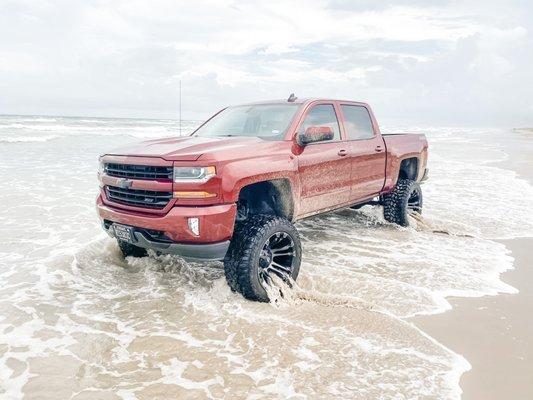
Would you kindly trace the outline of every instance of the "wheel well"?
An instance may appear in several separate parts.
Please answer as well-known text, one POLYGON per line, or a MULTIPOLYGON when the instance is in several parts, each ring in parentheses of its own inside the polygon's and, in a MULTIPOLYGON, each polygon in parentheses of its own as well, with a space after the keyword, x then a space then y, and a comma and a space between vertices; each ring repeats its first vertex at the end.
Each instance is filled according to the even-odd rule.
POLYGON ((287 179, 276 179, 274 180, 258 182, 244 187, 240 190, 237 206, 237 220, 245 220, 249 214, 264 214, 282 216, 292 221, 294 209, 292 194, 290 183, 287 179))
POLYGON ((399 176, 400 179, 406 179, 415 180, 417 179, 418 171, 418 159, 415 157, 411 158, 410 158, 402 160, 400 167, 399 176))

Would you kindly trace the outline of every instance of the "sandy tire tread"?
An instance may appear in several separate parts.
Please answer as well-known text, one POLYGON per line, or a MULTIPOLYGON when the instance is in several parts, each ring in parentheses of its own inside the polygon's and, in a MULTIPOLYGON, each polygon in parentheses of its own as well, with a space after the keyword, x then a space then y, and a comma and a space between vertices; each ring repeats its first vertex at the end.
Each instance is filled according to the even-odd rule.
POLYGON ((414 189, 420 189, 418 182, 407 179, 398 179, 396 186, 392 191, 383 196, 383 204, 384 218, 389 222, 397 224, 404 227, 410 225, 407 216, 407 204, 410 196, 414 189))
MULTIPOLYGON (((282 229, 289 232, 296 243, 298 255, 301 255, 301 247, 298 232, 292 223, 285 218, 272 215, 251 215, 247 220, 237 223, 235 228, 234 235, 224 261, 224 267, 226 279, 231 289, 242 294, 247 299, 265 302, 269 302, 268 295, 257 290, 252 281, 251 276, 256 273, 251 269, 256 268, 254 264, 255 250, 261 248, 267 232, 274 228, 278 229, 282 229)), ((296 278, 299 268, 299 259, 295 269, 297 274, 293 274, 293 279, 296 278)))

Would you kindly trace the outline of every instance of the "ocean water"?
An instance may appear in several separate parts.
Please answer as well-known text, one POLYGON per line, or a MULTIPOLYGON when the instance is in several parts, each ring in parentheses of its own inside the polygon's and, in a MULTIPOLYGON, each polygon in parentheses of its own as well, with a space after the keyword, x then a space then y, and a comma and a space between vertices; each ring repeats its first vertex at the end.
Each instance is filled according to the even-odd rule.
MULTIPOLYGON (((512 130, 404 127, 406 131, 426 131, 430 145, 430 179, 424 186, 424 217, 412 227, 400 228, 384 222, 379 207, 343 210, 298 222, 305 250, 297 286, 283 298, 269 304, 249 303, 227 288, 220 264, 190 264, 170 255, 122 260, 115 243, 102 232, 95 211, 97 157, 107 149, 145 138, 180 135, 177 121, 155 120, 0 116, 0 336, 0 398, 13 399, 117 399, 189 398, 312 399, 321 398, 379 399, 428 398, 451 399, 460 398, 459 377, 470 367, 468 361, 428 336, 409 321, 410 316, 443 312, 450 308, 447 296, 478 296, 517 292, 499 278, 502 272, 513 267, 513 257, 497 239, 533 236, 533 187, 506 167, 509 143, 520 140, 520 133, 512 130)), ((189 132, 199 123, 186 120, 181 133, 189 132)))

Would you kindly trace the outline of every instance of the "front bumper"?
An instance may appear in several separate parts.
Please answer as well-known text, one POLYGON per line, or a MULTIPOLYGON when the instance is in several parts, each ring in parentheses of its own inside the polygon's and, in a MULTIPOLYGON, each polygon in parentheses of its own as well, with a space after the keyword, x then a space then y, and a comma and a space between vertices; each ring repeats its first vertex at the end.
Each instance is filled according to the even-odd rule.
POLYGON ((201 260, 218 260, 223 259, 233 233, 236 211, 236 204, 226 204, 210 206, 192 207, 173 207, 165 215, 134 212, 109 206, 103 203, 100 195, 96 202, 97 211, 106 231, 114 237, 114 229, 110 226, 114 223, 123 224, 134 228, 134 245, 166 253, 176 254, 188 259, 201 260), (188 218, 198 218, 199 222, 200 232, 198 236, 191 232, 188 226, 188 218), (149 235, 150 230, 160 232, 166 239, 162 241, 149 235))
MULTIPOLYGON (((133 234, 134 238, 132 244, 141 247, 163 253, 177 255, 187 260, 196 261, 216 261, 223 260, 227 252, 230 242, 229 240, 217 243, 199 244, 194 244, 167 242, 152 240, 152 238, 141 229, 137 229, 133 226, 133 234)), ((111 237, 115 237, 114 231, 112 224, 107 228, 105 223, 104 228, 111 237)))

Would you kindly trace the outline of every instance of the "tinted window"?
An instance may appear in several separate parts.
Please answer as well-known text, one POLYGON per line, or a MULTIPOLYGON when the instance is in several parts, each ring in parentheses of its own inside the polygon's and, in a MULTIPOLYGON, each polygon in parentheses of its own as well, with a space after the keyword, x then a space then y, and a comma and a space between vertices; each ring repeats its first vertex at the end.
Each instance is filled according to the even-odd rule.
POLYGON ((321 105, 317 105, 311 108, 311 109, 307 114, 300 130, 301 132, 305 132, 306 129, 311 126, 326 126, 330 127, 334 134, 334 140, 340 140, 340 131, 338 122, 336 114, 333 105, 327 104, 323 104, 321 105))
POLYGON ((349 140, 353 140, 368 139, 374 137, 373 128, 369 114, 366 108, 361 106, 345 105, 341 105, 341 106, 345 121, 345 126, 347 134, 349 140))

